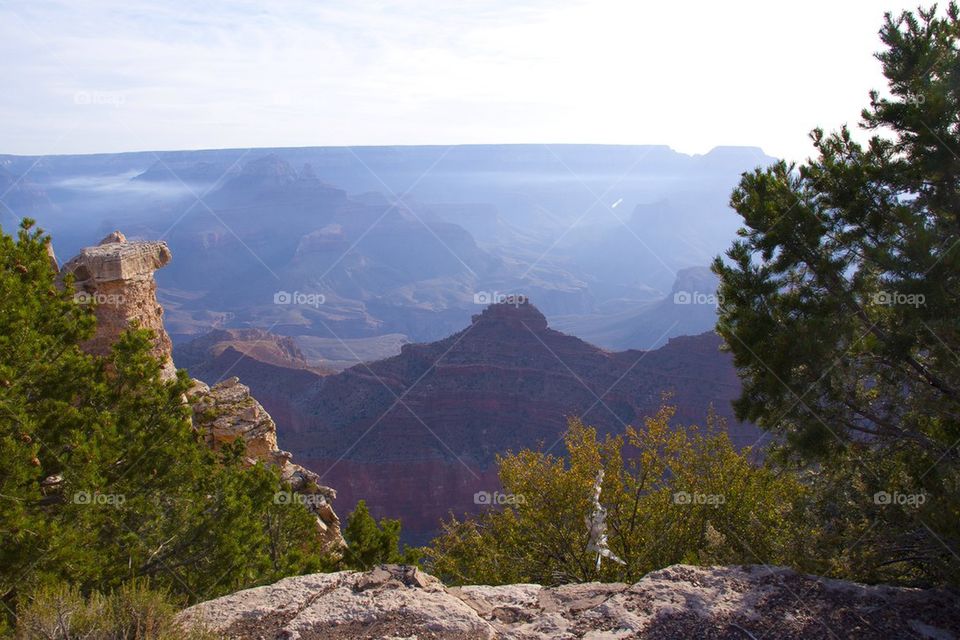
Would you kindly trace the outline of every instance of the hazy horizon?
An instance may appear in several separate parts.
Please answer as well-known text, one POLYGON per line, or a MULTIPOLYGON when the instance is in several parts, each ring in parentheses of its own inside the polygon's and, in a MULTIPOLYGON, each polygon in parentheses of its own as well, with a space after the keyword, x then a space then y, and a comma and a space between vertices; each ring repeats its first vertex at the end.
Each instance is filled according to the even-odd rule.
MULTIPOLYGON (((761 145, 745 145, 731 144, 717 145, 703 152, 688 153, 677 149, 668 144, 622 143, 560 143, 545 141, 541 142, 509 142, 430 144, 359 144, 323 145, 259 146, 175 148, 145 148, 114 152, 92 151, 88 152, 42 153, 11 153, 0 150, 0 156, 11 156, 27 158, 35 157, 82 156, 161 153, 178 152, 214 152, 247 151, 251 152, 262 151, 267 152, 289 150, 330 149, 419 148, 495 147, 573 147, 582 146, 605 147, 618 147, 661 148, 689 157, 706 156, 720 149, 750 149, 769 155, 761 145)), ((136 172, 129 176, 134 177, 136 172)))
POLYGON ((681 15, 668 6, 636 6, 611 0, 588 2, 467 3, 439 9, 430 2, 384 3, 362 8, 339 0, 315 5, 287 1, 264 9, 252 3, 168 4, 106 0, 76 6, 62 1, 0 4, 0 52, 13 63, 0 71, 8 92, 0 106, 0 116, 18 126, 6 128, 0 138, 0 154, 51 155, 205 149, 488 144, 583 144, 664 145, 687 155, 703 154, 718 146, 756 146, 773 156, 802 161, 811 151, 807 133, 816 126, 832 129, 856 122, 869 90, 885 87, 878 63, 868 52, 878 51, 882 13, 912 7, 912 2, 872 0, 854 4, 820 1, 784 7, 755 1, 731 7, 692 2, 681 15))

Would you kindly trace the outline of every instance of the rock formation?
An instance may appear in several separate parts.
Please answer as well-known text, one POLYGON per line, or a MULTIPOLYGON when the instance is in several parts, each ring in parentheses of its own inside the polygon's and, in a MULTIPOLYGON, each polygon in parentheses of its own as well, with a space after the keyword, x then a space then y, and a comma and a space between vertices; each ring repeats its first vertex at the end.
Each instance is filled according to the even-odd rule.
POLYGON ((320 485, 318 475, 291 462, 292 454, 278 448, 276 424, 259 402, 251 396, 249 388, 239 382, 238 377, 232 377, 211 387, 195 379, 188 396, 193 412, 193 425, 205 435, 208 445, 215 450, 240 438, 244 439, 249 465, 260 461, 275 466, 280 470, 281 479, 290 486, 292 492, 313 497, 303 502, 315 515, 320 536, 328 548, 335 549, 345 544, 341 535, 340 520, 331 505, 337 494, 333 489, 320 485))
POLYGON ((213 364, 229 366, 241 358, 253 360, 263 364, 292 369, 300 369, 309 370, 321 375, 331 372, 310 365, 293 337, 276 335, 265 330, 256 328, 241 329, 231 328, 229 329, 216 329, 187 343, 177 345, 174 350, 174 359, 179 367, 188 369, 191 375, 203 378, 210 377, 214 379, 222 377, 222 372, 213 364))
MULTIPOLYGON (((132 324, 152 330, 156 336, 152 353, 163 363, 162 376, 167 379, 175 378, 176 372, 172 357, 172 345, 163 323, 163 310, 157 300, 153 272, 171 261, 171 254, 165 242, 128 242, 122 233, 115 231, 102 240, 97 246, 85 248, 60 269, 61 279, 68 273, 73 274, 77 302, 95 304, 97 327, 95 336, 82 346, 85 350, 96 355, 107 355, 119 335, 132 324)), ((319 535, 329 548, 336 549, 345 544, 340 531, 340 522, 331 505, 337 494, 332 488, 320 485, 318 475, 291 462, 292 455, 278 447, 276 424, 261 404, 250 395, 250 389, 233 377, 211 387, 196 379, 186 399, 192 405, 194 427, 203 432, 209 445, 214 449, 240 438, 244 440, 250 464, 261 462, 277 467, 284 482, 289 484, 292 492, 313 497, 303 502, 316 516, 319 535)), ((286 359, 308 368, 292 341, 280 339, 267 352, 282 360, 286 359)), ((233 351, 242 359, 245 353, 233 351)))
POLYGON ((610 352, 549 328, 544 316, 533 304, 495 304, 474 316, 470 326, 438 342, 404 345, 399 356, 353 367, 335 375, 319 376, 301 369, 264 364, 237 355, 209 359, 206 369, 218 371, 226 366, 252 388, 254 394, 281 424, 281 440, 298 462, 321 475, 338 490, 338 504, 350 510, 358 499, 364 499, 376 517, 400 518, 408 543, 426 543, 451 510, 457 515, 475 510, 474 493, 499 489, 494 456, 505 451, 553 445, 565 432, 567 416, 580 416, 603 433, 622 432, 625 424, 636 424, 659 408, 664 392, 674 393, 670 401, 677 406, 677 422, 702 424, 711 406, 728 421, 727 430, 736 446, 754 445, 762 433, 752 425, 735 422, 730 403, 741 388, 729 354, 719 351, 721 339, 714 333, 676 338, 658 350, 610 352))
POLYGON ((96 335, 83 346, 88 352, 99 355, 108 355, 112 345, 123 331, 134 323, 155 333, 155 345, 153 353, 162 363, 162 376, 170 380, 176 375, 172 359, 172 343, 163 326, 163 310, 156 299, 156 284, 153 273, 171 260, 171 254, 165 242, 128 242, 121 232, 115 231, 103 239, 97 246, 84 248, 79 254, 64 265, 60 272, 61 277, 69 273, 73 274, 77 302, 94 304, 97 321, 96 335))
POLYGON ((233 639, 285 638, 291 640, 346 640, 405 638, 466 640, 485 639, 652 639, 662 640, 704 638, 717 640, 850 638, 887 640, 894 638, 949 639, 960 635, 960 600, 947 591, 872 586, 799 574, 789 569, 765 566, 705 567, 678 565, 650 573, 635 584, 572 584, 549 588, 533 584, 445 588, 440 581, 412 567, 385 565, 366 573, 346 572, 290 577, 271 585, 246 590, 191 607, 179 616, 185 625, 200 624, 233 639))

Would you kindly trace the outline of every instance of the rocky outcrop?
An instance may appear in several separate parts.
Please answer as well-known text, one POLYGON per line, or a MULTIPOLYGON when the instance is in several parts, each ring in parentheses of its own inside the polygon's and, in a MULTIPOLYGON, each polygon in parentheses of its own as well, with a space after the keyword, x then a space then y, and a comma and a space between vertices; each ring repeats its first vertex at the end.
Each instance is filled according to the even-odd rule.
POLYGON ((260 462, 277 467, 280 471, 282 481, 290 486, 291 494, 303 496, 302 503, 316 515, 319 535, 328 548, 335 550, 345 546, 340 527, 340 521, 332 506, 337 493, 331 488, 320 484, 318 475, 291 462, 293 455, 278 448, 276 424, 258 401, 251 396, 249 388, 239 382, 238 377, 232 377, 211 387, 197 380, 188 394, 189 401, 192 406, 194 426, 204 434, 210 447, 216 450, 239 439, 244 440, 248 465, 260 462))
POLYGON ((77 302, 84 304, 94 304, 97 321, 96 334, 83 346, 86 351, 98 355, 108 355, 113 344, 122 332, 134 324, 154 332, 156 341, 153 353, 162 363, 162 376, 170 380, 176 375, 172 359, 172 343, 163 326, 163 310, 157 300, 154 272, 170 262, 171 254, 165 242, 128 242, 121 232, 115 231, 103 239, 97 246, 85 248, 60 269, 61 278, 69 273, 73 275, 77 302))
POLYGON ((201 624, 232 639, 345 640, 404 638, 467 640, 482 639, 636 639, 663 640, 701 638, 716 640, 853 638, 887 640, 891 638, 950 639, 960 635, 960 599, 947 591, 871 586, 799 574, 788 569, 767 566, 701 567, 678 565, 650 573, 635 584, 573 584, 550 588, 532 584, 446 588, 438 580, 412 567, 385 565, 366 573, 344 572, 287 578, 272 585, 246 590, 189 608, 179 616, 186 625, 201 624))
POLYGON ((231 328, 213 330, 186 343, 177 345, 174 349, 174 358, 178 366, 187 369, 194 376, 205 379, 216 379, 223 377, 219 365, 236 364, 239 358, 254 360, 260 363, 288 369, 302 369, 323 375, 331 372, 309 364, 294 338, 287 336, 280 336, 259 328, 231 328))
MULTIPOLYGON (((153 353, 163 365, 162 376, 170 380, 176 376, 171 341, 163 326, 163 310, 157 301, 154 271, 170 262, 171 254, 165 242, 128 242, 122 233, 115 231, 102 240, 98 246, 85 248, 60 270, 61 281, 68 273, 73 275, 77 302, 94 304, 97 321, 96 334, 82 348, 95 355, 107 355, 119 335, 134 323, 155 333, 153 353)), ((277 428, 273 419, 236 376, 211 387, 196 379, 185 400, 192 405, 194 427, 205 435, 208 445, 216 449, 240 439, 244 441, 250 465, 259 462, 278 467, 282 479, 290 488, 289 500, 295 494, 316 516, 319 535, 329 549, 339 549, 345 545, 340 529, 340 521, 332 507, 337 492, 320 484, 319 475, 291 462, 292 454, 280 449, 277 440, 277 428)), ((309 368, 293 341, 255 330, 233 334, 226 332, 220 338, 247 345, 258 356, 280 361, 289 366, 309 368)), ((239 352, 231 345, 230 355, 236 355, 233 365, 246 356, 246 352, 239 352)))

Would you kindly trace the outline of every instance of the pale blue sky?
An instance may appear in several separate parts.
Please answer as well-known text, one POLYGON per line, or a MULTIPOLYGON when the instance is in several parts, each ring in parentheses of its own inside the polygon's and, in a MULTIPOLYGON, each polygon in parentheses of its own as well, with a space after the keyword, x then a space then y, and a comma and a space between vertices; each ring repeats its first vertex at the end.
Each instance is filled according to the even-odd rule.
POLYGON ((0 153, 40 154, 263 146, 566 142, 668 145, 685 153, 702 153, 717 145, 756 145, 775 155, 802 160, 809 152, 806 133, 817 124, 830 128, 856 121, 870 88, 883 86, 878 64, 870 55, 881 46, 876 35, 884 10, 901 10, 915 3, 890 0, 731 1, 649 2, 639 0, 467 1, 148 2, 121 0, 0 2, 0 84, 0 153))

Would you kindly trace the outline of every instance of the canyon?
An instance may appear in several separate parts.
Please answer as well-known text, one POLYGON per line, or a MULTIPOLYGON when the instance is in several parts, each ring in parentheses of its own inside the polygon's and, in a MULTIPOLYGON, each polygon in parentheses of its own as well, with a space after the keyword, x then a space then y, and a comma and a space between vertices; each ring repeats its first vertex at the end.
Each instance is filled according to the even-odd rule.
POLYGON ((334 375, 309 366, 285 337, 225 330, 177 348, 178 360, 194 374, 212 380, 238 375, 278 421, 281 442, 308 468, 337 489, 339 509, 349 511, 362 498, 376 517, 401 518, 407 542, 426 543, 445 517, 478 511, 475 493, 497 491, 496 455, 525 448, 543 448, 562 454, 562 437, 569 417, 578 417, 604 434, 622 432, 626 425, 640 425, 664 403, 677 406, 676 423, 703 423, 711 410, 723 419, 732 443, 741 448, 757 445, 764 436, 755 426, 736 422, 730 404, 741 388, 729 355, 721 351, 721 339, 713 332, 673 338, 663 348, 647 351, 608 351, 549 328, 545 316, 530 302, 492 304, 474 316, 468 327, 436 342, 402 345, 400 355, 373 362, 363 362, 334 375))
POLYGON ((413 147, 232 149, 34 157, 0 155, 0 206, 17 216, 29 216, 57 238, 58 249, 70 256, 119 226, 132 240, 164 240, 178 259, 157 273, 166 331, 177 345, 216 329, 263 329, 300 339, 303 350, 346 367, 353 358, 332 358, 342 339, 369 361, 395 355, 398 342, 436 341, 467 326, 482 293, 520 293, 532 299, 555 327, 608 349, 653 349, 675 336, 700 334, 713 326, 711 309, 671 308, 671 288, 688 268, 702 268, 729 246, 741 221, 728 207, 729 193, 741 173, 774 161, 757 148, 718 148, 704 155, 686 155, 662 146, 596 145, 461 145, 448 147, 413 147), (323 304, 275 304, 280 292, 323 296, 323 304))
MULTIPOLYGON (((294 338, 259 329, 220 329, 173 348, 166 331, 153 273, 171 261, 171 252, 164 242, 130 242, 116 231, 64 264, 61 277, 73 276, 78 298, 95 304, 99 329, 86 348, 103 356, 122 330, 134 323, 155 332, 155 354, 163 364, 163 376, 172 377, 174 364, 187 369, 196 382, 190 395, 196 426, 206 431, 211 447, 243 436, 251 459, 276 465, 295 488, 315 487, 330 503, 336 495, 341 512, 350 512, 362 498, 376 517, 400 518, 408 543, 427 543, 450 513, 460 516, 481 509, 474 495, 499 489, 495 456, 525 448, 543 448, 562 454, 562 438, 568 418, 577 417, 604 434, 621 433, 627 425, 638 425, 664 403, 677 406, 676 423, 702 423, 712 410, 722 419, 733 443, 740 448, 757 445, 764 437, 753 425, 737 423, 729 405, 740 389, 736 373, 716 333, 675 337, 656 350, 609 351, 550 328, 545 316, 523 296, 487 306, 465 328, 435 342, 402 344, 397 356, 358 364, 339 372, 307 358, 294 338)), ((330 507, 317 514, 321 533, 338 542, 340 522, 330 507)))

